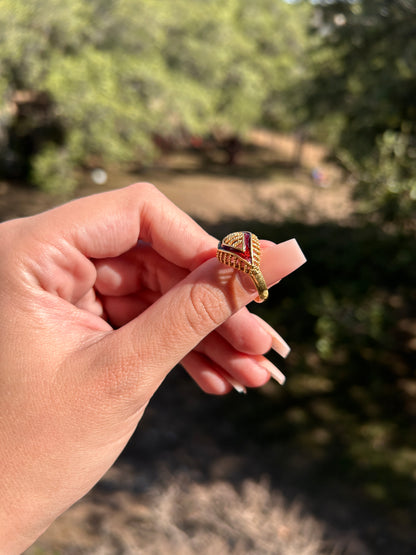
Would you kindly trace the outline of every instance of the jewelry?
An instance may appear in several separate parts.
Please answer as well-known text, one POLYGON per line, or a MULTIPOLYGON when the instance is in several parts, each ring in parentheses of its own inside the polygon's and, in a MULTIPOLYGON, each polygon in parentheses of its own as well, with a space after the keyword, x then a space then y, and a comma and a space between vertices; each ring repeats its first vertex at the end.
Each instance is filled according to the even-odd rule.
POLYGON ((259 295, 255 300, 258 302, 262 302, 268 298, 268 291, 266 283, 260 269, 261 248, 259 240, 257 236, 247 231, 242 232, 235 232, 228 235, 219 243, 217 251, 217 257, 220 262, 231 267, 248 274, 255 285, 259 295))

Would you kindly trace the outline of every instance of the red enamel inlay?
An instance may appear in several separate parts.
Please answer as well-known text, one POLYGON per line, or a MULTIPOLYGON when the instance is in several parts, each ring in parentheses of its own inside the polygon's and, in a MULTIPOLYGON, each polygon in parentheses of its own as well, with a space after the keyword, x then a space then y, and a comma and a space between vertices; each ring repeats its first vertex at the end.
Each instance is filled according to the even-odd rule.
POLYGON ((221 245, 221 250, 228 252, 237 256, 241 258, 249 264, 252 264, 251 245, 251 238, 250 233, 244 233, 244 239, 243 243, 244 251, 227 245, 221 245))

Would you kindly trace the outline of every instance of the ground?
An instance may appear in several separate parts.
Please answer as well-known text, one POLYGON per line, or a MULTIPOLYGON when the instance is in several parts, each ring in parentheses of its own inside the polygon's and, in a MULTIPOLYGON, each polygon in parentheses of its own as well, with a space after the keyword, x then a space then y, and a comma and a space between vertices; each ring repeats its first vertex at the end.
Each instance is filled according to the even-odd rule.
MULTIPOLYGON (((252 392, 245 396, 235 393, 223 398, 208 397, 178 368, 172 372, 155 396, 139 427, 118 462, 89 494, 61 517, 26 554, 31 555, 195 554, 315 555, 326 554, 362 555, 410 554, 410 532, 404 526, 402 539, 390 528, 384 514, 362 500, 357 485, 346 484, 331 469, 326 473, 312 452, 308 455, 280 437, 265 442, 258 437, 257 429, 263 426, 260 413, 253 422, 253 407, 276 396, 275 385, 266 385, 260 393, 252 392)), ((350 187, 338 170, 326 161, 324 148, 311 144, 303 145, 301 166, 295 166, 297 145, 295 139, 259 131, 252 134, 249 144, 232 168, 224 166, 221 152, 171 152, 163 155, 153 168, 126 171, 112 168, 105 187, 94 185, 88 175, 84 175, 77 196, 142 180, 153 182, 172 200, 214 233, 234 231, 229 227, 236 221, 280 222, 289 220, 306 224, 351 222, 354 206, 350 198, 350 187)), ((51 206, 62 200, 4 182, 0 184, 0 215, 3 219, 26 215, 51 206)), ((280 411, 277 395, 276 419, 280 411)))

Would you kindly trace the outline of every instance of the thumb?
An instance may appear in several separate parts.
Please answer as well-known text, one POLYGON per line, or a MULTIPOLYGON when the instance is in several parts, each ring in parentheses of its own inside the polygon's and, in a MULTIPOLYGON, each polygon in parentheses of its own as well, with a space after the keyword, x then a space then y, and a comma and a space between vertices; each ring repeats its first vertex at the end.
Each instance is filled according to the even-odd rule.
MULTIPOLYGON (((215 259, 210 259, 201 265, 154 303, 139 316, 118 330, 110 332, 100 341, 88 349, 94 360, 94 365, 100 373, 105 372, 105 382, 111 390, 112 397, 121 397, 142 405, 146 403, 172 368, 177 364, 205 337, 237 311, 254 299, 257 295, 257 291, 248 275, 221 264, 215 259)), ((293 239, 280 244, 262 243, 262 273, 269 287, 303 264, 306 260, 296 241, 293 239)))

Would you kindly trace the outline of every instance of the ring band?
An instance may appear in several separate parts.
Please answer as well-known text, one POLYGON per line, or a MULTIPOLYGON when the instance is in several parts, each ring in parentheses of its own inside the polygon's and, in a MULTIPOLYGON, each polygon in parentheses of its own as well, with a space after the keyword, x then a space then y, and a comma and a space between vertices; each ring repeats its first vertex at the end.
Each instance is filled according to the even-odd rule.
POLYGON ((267 285, 261 272, 260 267, 261 249, 258 237, 250 232, 246 231, 235 232, 228 235, 219 243, 217 251, 217 257, 220 262, 237 270, 242 271, 250 276, 258 291, 258 295, 255 302, 262 302, 268 298, 268 292, 267 285))

